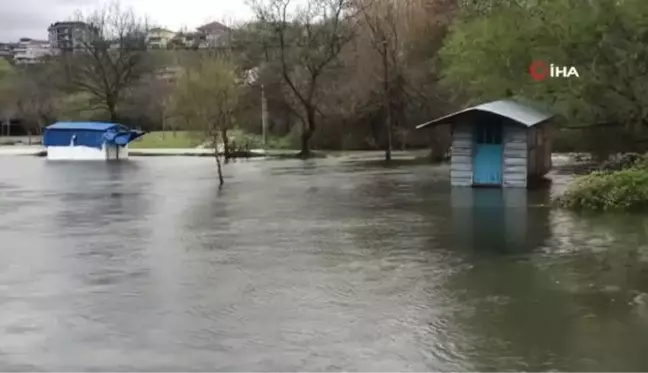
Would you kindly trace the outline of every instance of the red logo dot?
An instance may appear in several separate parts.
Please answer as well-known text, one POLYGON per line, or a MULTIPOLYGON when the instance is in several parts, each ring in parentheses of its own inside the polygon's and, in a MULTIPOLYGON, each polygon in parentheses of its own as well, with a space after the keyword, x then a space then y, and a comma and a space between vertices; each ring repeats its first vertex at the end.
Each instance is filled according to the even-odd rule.
POLYGON ((529 72, 532 78, 536 81, 541 81, 545 79, 549 76, 549 68, 548 64, 544 61, 534 61, 529 67, 529 72))

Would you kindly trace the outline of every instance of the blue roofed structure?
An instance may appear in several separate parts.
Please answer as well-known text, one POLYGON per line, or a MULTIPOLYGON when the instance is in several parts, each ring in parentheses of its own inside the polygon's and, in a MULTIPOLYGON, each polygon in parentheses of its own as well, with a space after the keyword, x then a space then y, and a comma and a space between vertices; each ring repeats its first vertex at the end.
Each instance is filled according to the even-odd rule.
POLYGON ((77 130, 100 131, 105 131, 109 129, 116 128, 120 127, 121 125, 113 123, 99 122, 57 122, 47 127, 47 129, 66 130, 77 130))
POLYGON ((113 159, 113 154, 116 159, 127 155, 126 146, 134 140, 142 136, 144 132, 132 129, 116 123, 96 122, 58 122, 46 127, 43 138, 43 144, 48 150, 48 158, 51 154, 58 159, 80 159, 113 159))

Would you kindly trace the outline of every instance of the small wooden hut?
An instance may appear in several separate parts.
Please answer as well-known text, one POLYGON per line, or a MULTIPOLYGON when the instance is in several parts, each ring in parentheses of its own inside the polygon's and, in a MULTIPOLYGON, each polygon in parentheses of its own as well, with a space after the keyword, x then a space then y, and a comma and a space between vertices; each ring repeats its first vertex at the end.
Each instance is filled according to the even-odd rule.
POLYGON ((525 188, 546 174, 551 168, 551 131, 553 115, 512 100, 500 100, 468 108, 417 126, 417 130, 441 124, 452 124, 451 173, 451 186, 467 186, 514 187, 525 188))

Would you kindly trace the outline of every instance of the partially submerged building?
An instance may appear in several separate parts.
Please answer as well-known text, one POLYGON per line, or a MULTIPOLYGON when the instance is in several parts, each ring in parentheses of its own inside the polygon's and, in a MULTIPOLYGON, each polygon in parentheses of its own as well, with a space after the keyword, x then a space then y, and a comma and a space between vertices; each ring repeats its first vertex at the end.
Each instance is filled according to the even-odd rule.
POLYGON ((58 122, 46 128, 43 137, 43 143, 47 151, 47 158, 54 160, 115 160, 128 158, 128 144, 137 138, 142 136, 144 132, 136 130, 132 130, 125 126, 113 123, 93 122, 58 122))
POLYGON ((552 119, 554 115, 512 100, 500 100, 468 108, 417 126, 417 130, 443 124, 450 124, 452 128, 451 171, 451 186, 471 186, 510 187, 525 188, 535 181, 540 179, 551 169, 552 119))

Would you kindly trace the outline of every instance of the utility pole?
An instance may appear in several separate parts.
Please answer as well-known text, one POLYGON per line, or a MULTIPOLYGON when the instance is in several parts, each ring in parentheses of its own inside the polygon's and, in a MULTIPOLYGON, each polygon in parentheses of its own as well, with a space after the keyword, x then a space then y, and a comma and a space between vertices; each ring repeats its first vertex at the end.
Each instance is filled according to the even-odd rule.
POLYGON ((387 52, 388 54, 388 39, 385 37, 383 37, 383 51, 382 55, 383 59, 384 79, 384 94, 386 117, 387 144, 385 151, 385 162, 391 162, 392 140, 392 129, 391 108, 390 95, 389 72, 389 66, 387 52))
POLYGON ((268 118, 268 108, 267 101, 265 93, 264 85, 262 83, 261 88, 262 113, 262 138, 264 149, 264 151, 267 150, 267 140, 268 118))

